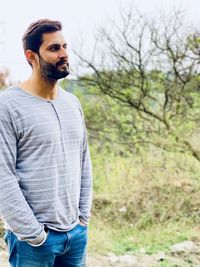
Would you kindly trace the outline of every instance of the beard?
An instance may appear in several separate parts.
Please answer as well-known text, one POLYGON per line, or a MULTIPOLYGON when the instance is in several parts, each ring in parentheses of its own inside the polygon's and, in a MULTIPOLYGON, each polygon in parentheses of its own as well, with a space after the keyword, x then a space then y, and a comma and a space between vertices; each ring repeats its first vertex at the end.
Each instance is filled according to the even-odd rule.
POLYGON ((39 59, 41 72, 41 76, 46 80, 57 80, 63 78, 64 78, 69 75, 69 66, 67 61, 65 60, 61 60, 58 62, 54 64, 50 63, 46 61, 39 55, 39 59), (63 64, 67 64, 63 67, 59 68, 60 64, 61 66, 63 64))

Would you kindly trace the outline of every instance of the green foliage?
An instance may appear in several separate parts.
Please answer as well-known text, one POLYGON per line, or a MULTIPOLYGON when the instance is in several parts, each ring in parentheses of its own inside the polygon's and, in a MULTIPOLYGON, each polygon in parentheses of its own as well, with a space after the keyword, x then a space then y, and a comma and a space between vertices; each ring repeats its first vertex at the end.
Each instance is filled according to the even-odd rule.
POLYGON ((199 164, 192 157, 183 155, 179 157, 173 153, 167 154, 153 148, 151 152, 143 152, 141 157, 137 155, 126 157, 107 154, 103 152, 96 153, 96 148, 92 147, 91 151, 92 153, 94 172, 94 195, 92 217, 90 233, 90 250, 103 253, 110 251, 120 254, 137 251, 144 247, 147 253, 152 254, 160 250, 167 252, 170 245, 192 238, 198 238, 200 204, 198 197, 200 186, 199 174, 200 169, 199 164))
MULTIPOLYGON (((200 187, 199 175, 200 169, 199 163, 193 159, 186 149, 182 154, 173 152, 168 153, 158 149, 151 145, 145 146, 138 141, 138 135, 161 143, 165 142, 170 143, 173 151, 178 150, 177 136, 181 134, 190 139, 190 141, 196 148, 200 147, 198 135, 193 134, 196 130, 196 122, 192 120, 183 120, 182 116, 177 116, 172 125, 173 129, 173 134, 164 131, 157 121, 144 121, 137 112, 121 105, 113 99, 99 93, 96 87, 92 85, 88 86, 82 81, 76 81, 76 87, 73 83, 73 91, 79 98, 83 106, 88 128, 88 132, 92 157, 94 174, 94 195, 92 217, 90 233, 90 250, 103 253, 110 251, 120 254, 139 250, 142 246, 150 255, 160 250, 168 251, 170 245, 196 236, 198 232, 200 203, 198 199, 200 187), (151 130, 153 126, 153 131, 149 134, 141 130, 151 130)), ((193 106, 190 112, 185 114, 185 118, 194 115, 198 116, 199 112, 198 97, 198 92, 193 91, 188 87, 189 92, 193 99, 193 106)), ((161 73, 155 71, 152 75, 154 80, 159 76, 162 84, 165 78, 161 73)), ((192 81, 196 84, 197 77, 192 81)), ((158 104, 154 109, 160 109, 158 104)), ((70 90, 70 83, 67 88, 70 90)), ((160 101, 163 101, 160 94, 160 101)))

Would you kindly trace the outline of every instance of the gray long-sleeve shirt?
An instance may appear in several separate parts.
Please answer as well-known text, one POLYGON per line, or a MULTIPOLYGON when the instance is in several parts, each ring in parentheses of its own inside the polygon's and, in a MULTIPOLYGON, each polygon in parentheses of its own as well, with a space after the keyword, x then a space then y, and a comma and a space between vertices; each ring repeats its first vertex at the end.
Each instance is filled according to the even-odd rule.
POLYGON ((90 215, 92 182, 91 162, 87 142, 85 126, 82 110, 79 102, 76 97, 60 88, 58 96, 55 100, 48 101, 32 95, 17 87, 12 87, 0 93, 0 213, 7 226, 16 234, 19 239, 36 243, 44 237, 44 226, 59 231, 67 231, 74 227, 81 219, 87 223, 90 215))

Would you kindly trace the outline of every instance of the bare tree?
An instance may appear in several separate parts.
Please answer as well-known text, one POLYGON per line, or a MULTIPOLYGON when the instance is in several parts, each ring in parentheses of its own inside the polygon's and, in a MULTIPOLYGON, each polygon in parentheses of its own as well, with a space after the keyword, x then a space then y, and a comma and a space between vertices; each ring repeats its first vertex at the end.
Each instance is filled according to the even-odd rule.
POLYGON ((112 23, 111 27, 107 27, 100 30, 96 43, 93 55, 90 59, 76 53, 80 60, 89 70, 92 74, 79 77, 89 87, 96 87, 99 93, 111 99, 117 103, 120 113, 124 115, 126 119, 121 119, 118 115, 114 114, 113 122, 120 130, 119 134, 128 145, 145 144, 152 144, 168 151, 175 151, 183 153, 190 153, 198 160, 200 160, 200 154, 196 146, 192 144, 191 139, 192 134, 197 130, 200 116, 200 100, 199 96, 200 84, 199 68, 200 52, 200 34, 192 27, 187 28, 181 12, 175 12, 171 17, 162 17, 158 20, 150 20, 138 13, 134 13, 131 9, 129 12, 122 11, 122 26, 112 23), (129 130, 127 133, 127 126, 129 130))

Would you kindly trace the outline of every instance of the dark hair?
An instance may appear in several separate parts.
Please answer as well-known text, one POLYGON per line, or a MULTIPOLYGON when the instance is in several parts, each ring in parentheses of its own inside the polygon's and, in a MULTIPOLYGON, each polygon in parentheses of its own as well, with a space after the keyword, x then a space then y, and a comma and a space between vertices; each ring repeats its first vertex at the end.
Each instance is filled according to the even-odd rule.
POLYGON ((32 23, 27 29, 23 36, 22 40, 23 44, 24 52, 29 49, 34 52, 38 53, 40 47, 43 41, 43 34, 45 33, 49 33, 53 32, 60 31, 62 30, 62 26, 61 22, 47 19, 42 19, 32 23))

